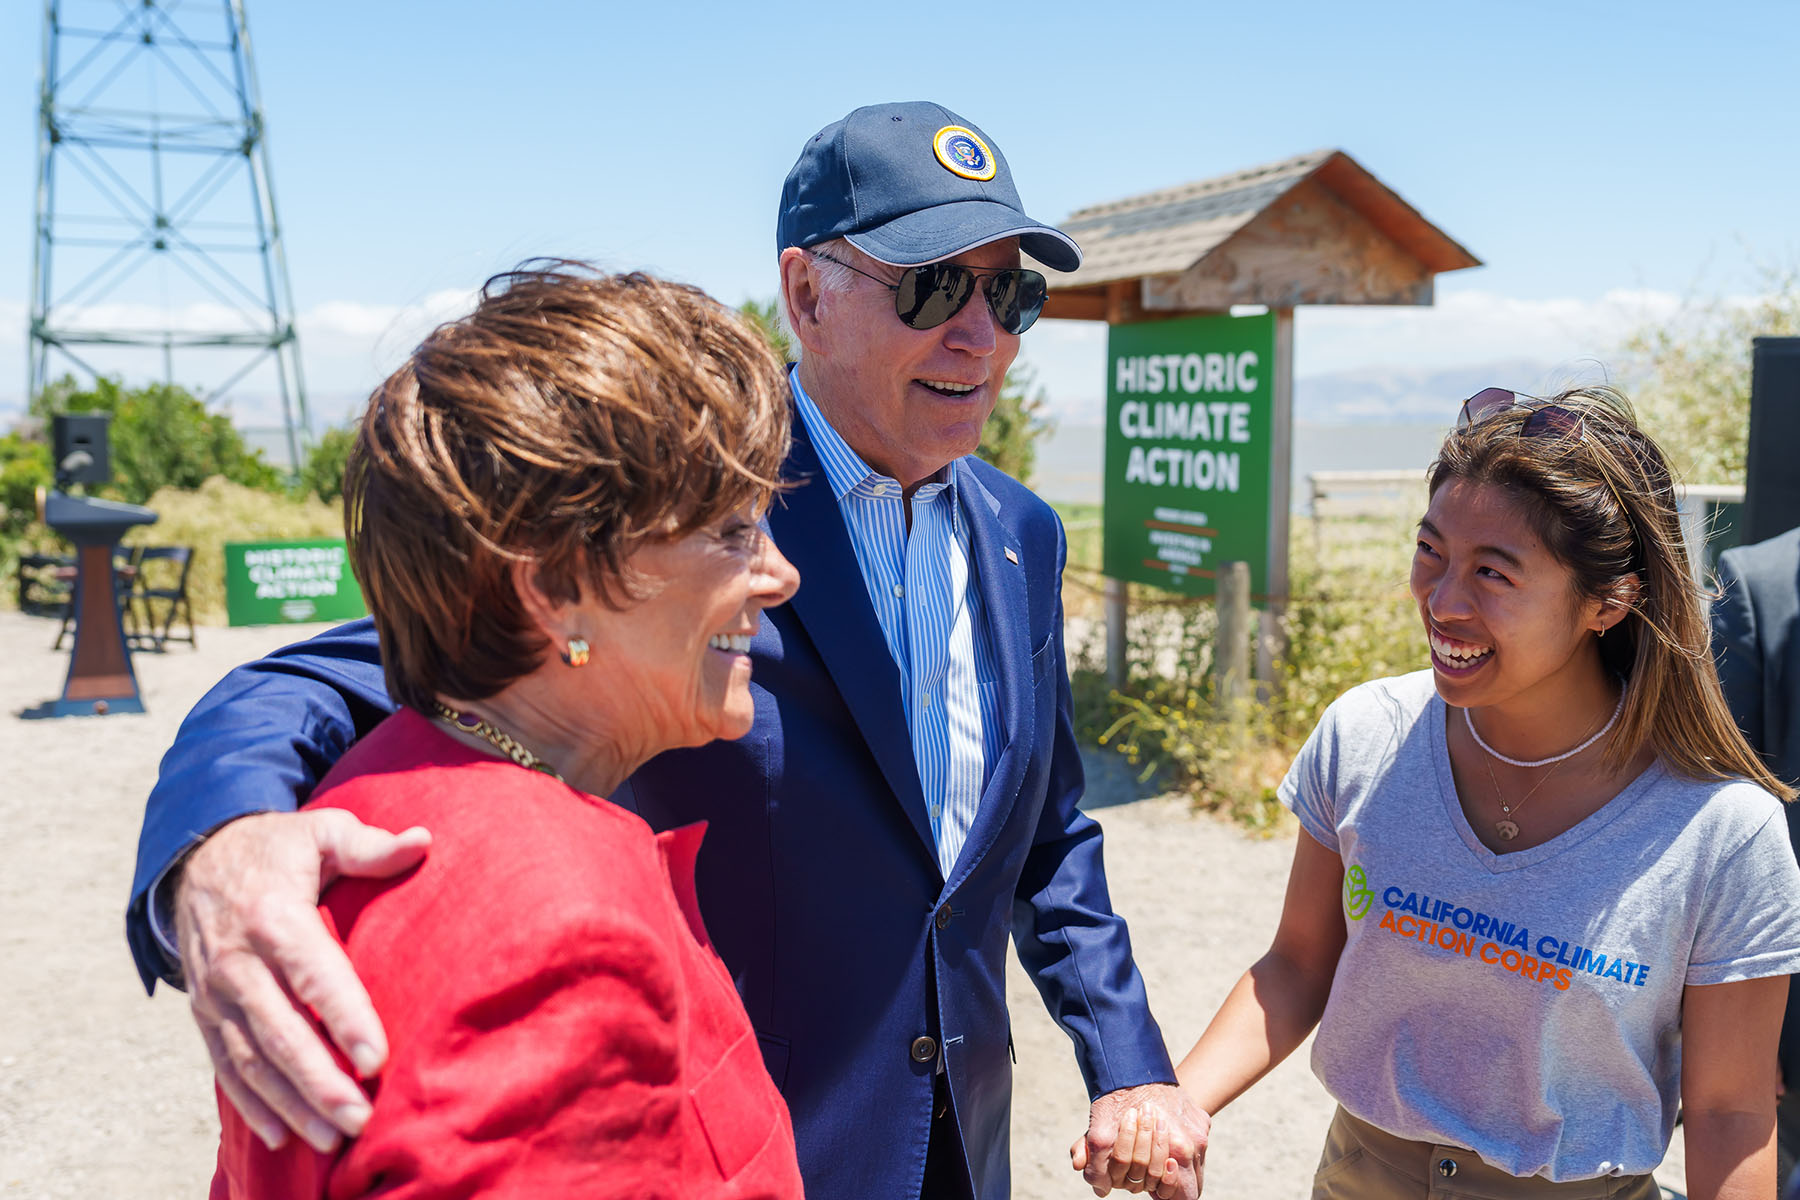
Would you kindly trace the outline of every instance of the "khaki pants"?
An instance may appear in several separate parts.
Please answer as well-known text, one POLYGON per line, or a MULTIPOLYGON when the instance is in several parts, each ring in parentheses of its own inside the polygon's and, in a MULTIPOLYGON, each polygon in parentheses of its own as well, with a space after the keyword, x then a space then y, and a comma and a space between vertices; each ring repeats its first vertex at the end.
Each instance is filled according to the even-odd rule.
POLYGON ((1312 1191, 1313 1200, 1396 1200, 1405 1196, 1437 1200, 1548 1200, 1658 1200, 1660 1192, 1650 1175, 1599 1178, 1555 1183, 1538 1176, 1520 1179, 1486 1163, 1473 1152, 1459 1147, 1406 1140, 1369 1125, 1339 1107, 1329 1130, 1312 1191))

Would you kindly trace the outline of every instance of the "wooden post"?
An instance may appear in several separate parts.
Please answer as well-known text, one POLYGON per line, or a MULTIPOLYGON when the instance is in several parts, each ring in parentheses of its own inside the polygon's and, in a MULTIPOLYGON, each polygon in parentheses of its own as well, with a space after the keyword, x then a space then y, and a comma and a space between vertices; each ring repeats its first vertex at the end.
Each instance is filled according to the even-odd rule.
POLYGON ((1216 577, 1217 630, 1212 666, 1216 696, 1236 711, 1249 694, 1250 598, 1250 566, 1245 561, 1222 563, 1216 577))
POLYGON ((1289 590, 1288 564, 1291 505, 1294 316, 1292 307, 1276 309, 1274 378, 1272 391, 1269 534, 1269 556, 1265 577, 1267 601, 1261 613, 1256 660, 1256 678, 1262 682, 1258 692, 1265 696, 1274 678, 1274 663, 1285 655, 1280 623, 1289 590))
POLYGON ((1104 581, 1104 599, 1106 630, 1106 678, 1108 687, 1116 690, 1124 688, 1127 677, 1127 646, 1128 586, 1124 580, 1106 577, 1104 581))

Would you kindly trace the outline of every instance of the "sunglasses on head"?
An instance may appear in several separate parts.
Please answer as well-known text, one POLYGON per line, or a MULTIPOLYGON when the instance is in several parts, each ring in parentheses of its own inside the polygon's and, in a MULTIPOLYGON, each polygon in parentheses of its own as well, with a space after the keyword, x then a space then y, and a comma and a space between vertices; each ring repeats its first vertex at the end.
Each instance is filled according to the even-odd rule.
POLYGON ((1579 413, 1541 398, 1497 387, 1488 387, 1477 392, 1463 403, 1456 425, 1459 430, 1505 412, 1520 409, 1527 410, 1528 414, 1520 429, 1520 436, 1533 437, 1544 435, 1580 437, 1583 431, 1583 418, 1579 413))
POLYGON ((1040 272, 1022 268, 985 270, 942 261, 904 269, 896 284, 814 249, 808 252, 880 283, 895 293, 895 309, 900 320, 914 330, 927 330, 946 323, 961 311, 979 288, 979 278, 987 275, 986 300, 996 322, 1009 334, 1019 335, 1031 327, 1040 315, 1047 297, 1047 280, 1040 272))
MULTIPOLYGON (((1481 389, 1463 403, 1457 422, 1457 429, 1465 428, 1502 413, 1522 409, 1529 412, 1519 429, 1519 436, 1529 438, 1541 437, 1585 439, 1585 418, 1579 413, 1545 399, 1496 387, 1481 389)), ((1666 466, 1638 445, 1635 439, 1626 437, 1623 442, 1652 488, 1672 486, 1666 466)), ((1632 510, 1626 505, 1612 481, 1602 473, 1600 480, 1630 523, 1632 510)))

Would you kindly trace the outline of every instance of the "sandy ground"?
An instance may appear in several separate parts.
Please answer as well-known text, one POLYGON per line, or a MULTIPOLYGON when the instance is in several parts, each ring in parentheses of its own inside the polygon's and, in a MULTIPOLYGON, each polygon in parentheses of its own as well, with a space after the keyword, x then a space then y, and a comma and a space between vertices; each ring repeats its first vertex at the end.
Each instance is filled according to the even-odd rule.
MULTIPOLYGON (((59 694, 67 658, 49 651, 55 624, 0 611, 0 979, 0 1199, 201 1197, 210 1177, 217 1132, 209 1073, 183 997, 164 988, 148 1001, 131 965, 122 930, 142 803, 161 755, 188 708, 231 666, 312 631, 306 627, 200 630, 200 647, 136 657, 147 715, 26 722, 19 713, 59 694)), ((1292 839, 1254 840, 1169 798, 1134 799, 1130 779, 1112 760, 1093 762, 1092 808, 1107 830, 1107 858, 1116 907, 1129 918, 1155 1012, 1177 1054, 1191 1043, 1237 976, 1264 949, 1278 911, 1292 839)), ((1304 1049, 1218 1119, 1207 1174, 1209 1197, 1304 1197, 1332 1105, 1306 1068, 1304 1049)), ((1067 1145, 1085 1126, 1086 1099, 1067 1044, 1015 963, 1010 984, 1018 1059, 1013 1127, 1015 1195, 1022 1200, 1091 1196, 1067 1167, 1067 1145)), ((1659 1179, 1681 1188, 1679 1132, 1675 1151, 1659 1179)))

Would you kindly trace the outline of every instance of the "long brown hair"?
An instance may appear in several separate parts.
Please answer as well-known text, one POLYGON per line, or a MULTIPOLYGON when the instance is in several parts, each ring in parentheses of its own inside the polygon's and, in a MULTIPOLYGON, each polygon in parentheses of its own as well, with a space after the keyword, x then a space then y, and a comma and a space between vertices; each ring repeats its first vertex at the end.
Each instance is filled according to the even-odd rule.
POLYGON ((1690 578, 1671 471, 1659 446, 1638 427, 1626 396, 1611 386, 1572 389, 1477 421, 1450 434, 1429 471, 1430 494, 1451 480, 1502 487, 1522 501, 1528 520, 1556 559, 1569 570, 1578 597, 1622 604, 1628 612, 1598 643, 1604 666, 1624 681, 1625 703, 1605 757, 1608 768, 1619 770, 1648 743, 1675 773, 1699 780, 1747 779, 1788 801, 1796 792, 1772 774, 1739 732, 1721 692, 1699 591, 1690 578), (1575 419, 1537 422, 1545 431, 1526 434, 1534 410, 1553 405, 1575 419))

